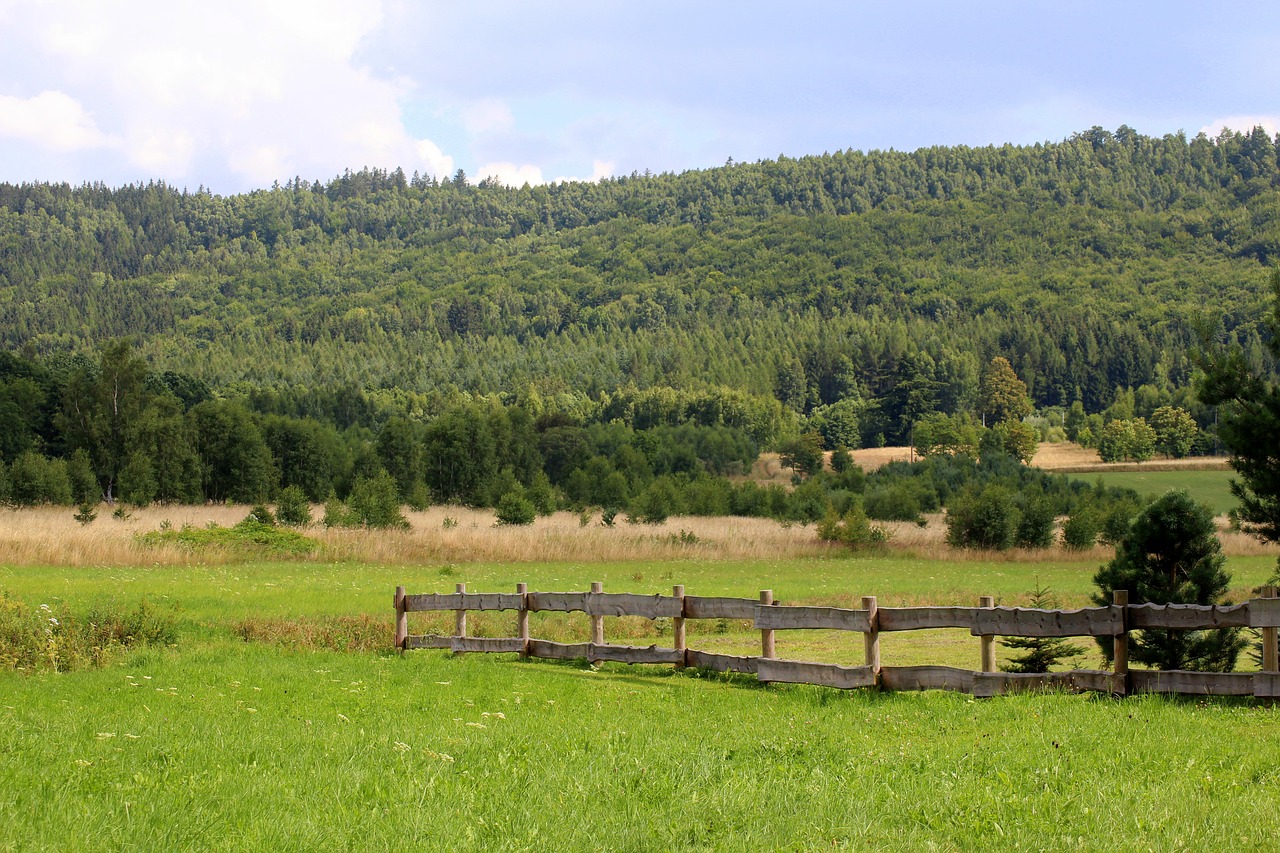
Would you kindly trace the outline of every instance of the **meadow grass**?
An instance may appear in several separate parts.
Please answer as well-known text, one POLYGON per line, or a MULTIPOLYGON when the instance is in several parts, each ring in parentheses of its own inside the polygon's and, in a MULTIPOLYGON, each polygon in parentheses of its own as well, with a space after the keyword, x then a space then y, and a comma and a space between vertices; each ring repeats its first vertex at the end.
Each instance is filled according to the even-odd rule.
POLYGON ((387 655, 293 652, 267 645, 212 642, 181 651, 139 653, 110 669, 46 676, 3 676, 0 722, 0 849, 344 849, 529 850, 813 849, 836 846, 876 849, 1274 849, 1280 838, 1273 814, 1280 769, 1280 715, 1256 703, 1044 694, 980 700, 948 693, 884 694, 779 686, 758 688, 743 680, 610 665, 597 672, 583 666, 520 662, 511 656, 387 655))
POLYGON ((1159 496, 1172 489, 1186 489, 1194 500, 1210 505, 1216 514, 1223 515, 1239 505, 1230 491, 1229 484, 1235 472, 1227 470, 1184 470, 1122 471, 1072 474, 1072 478, 1092 484, 1100 480, 1109 486, 1133 489, 1141 495, 1159 496))
MULTIPOLYGON (((0 849, 224 849, 633 850, 858 847, 873 849, 1270 849, 1280 840, 1271 815, 1280 778, 1280 715, 1258 702, 1048 694, 979 700, 939 692, 898 695, 757 684, 753 679, 650 667, 521 661, 513 655, 392 654, 392 591, 449 592, 461 581, 472 591, 583 590, 598 579, 611 592, 669 593, 676 583, 692 595, 755 597, 767 587, 783 602, 855 606, 862 595, 876 595, 882 605, 971 604, 987 593, 1003 604, 1025 604, 1036 583, 1052 588, 1065 607, 1087 605, 1093 574, 1109 551, 934 555, 928 529, 914 547, 867 555, 780 545, 697 549, 672 544, 665 529, 622 528, 632 545, 553 560, 491 558, 539 541, 536 528, 503 547, 501 529, 465 528, 482 547, 468 560, 422 557, 447 530, 438 525, 401 539, 405 554, 366 531, 343 533, 351 554, 383 553, 384 559, 289 559, 250 559, 220 552, 141 550, 117 528, 144 527, 136 518, 103 528, 120 551, 83 544, 46 563, 9 523, 11 560, 0 561, 0 587, 18 601, 68 612, 126 609, 145 601, 173 619, 177 640, 170 648, 125 650, 102 668, 55 674, 0 672, 0 849), (105 559, 65 559, 83 548, 105 559)), ((978 641, 963 630, 882 635, 883 663, 978 667, 978 641)), ((786 630, 778 635, 779 656, 860 664, 859 634, 786 630)), ((758 654, 759 634, 745 621, 690 622, 689 646, 723 653, 758 654)), ((1274 551, 1254 549, 1229 558, 1237 601, 1274 571, 1274 551)), ((605 637, 622 643, 669 643, 670 622, 610 618, 605 637)), ((590 630, 583 614, 531 614, 533 636, 581 642, 590 630)), ((513 634, 515 614, 469 614, 469 632, 485 637, 513 634)), ((453 614, 412 614, 411 631, 449 633, 453 614)), ((1096 646, 1083 640, 1084 654, 1067 665, 1101 666, 1096 646)), ((619 530, 581 528, 596 545, 619 530)), ((557 535, 569 533, 567 520, 552 520, 557 535)), ((224 510, 229 524, 244 511, 224 510)))

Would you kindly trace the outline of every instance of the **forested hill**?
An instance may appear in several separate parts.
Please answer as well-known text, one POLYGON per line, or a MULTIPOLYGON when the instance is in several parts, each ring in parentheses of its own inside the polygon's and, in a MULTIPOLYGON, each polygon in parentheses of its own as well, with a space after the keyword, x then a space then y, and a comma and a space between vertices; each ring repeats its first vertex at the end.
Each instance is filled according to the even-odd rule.
POLYGON ((120 187, 0 183, 0 345, 36 357, 97 349, 107 339, 133 334, 154 370, 175 370, 218 387, 401 389, 418 395, 449 391, 595 395, 623 387, 729 388, 776 397, 801 412, 848 397, 881 402, 882 432, 894 430, 893 402, 927 387, 933 407, 946 411, 971 410, 982 364, 1005 355, 1042 407, 1081 400, 1091 412, 1106 407, 1119 387, 1185 388, 1193 318, 1205 314, 1249 349, 1258 349, 1268 268, 1280 254, 1280 141, 1262 132, 1152 138, 1123 127, 1113 133, 1096 128, 1055 144, 866 153, 851 151, 688 172, 514 189, 459 175, 440 181, 370 170, 228 197, 152 184, 120 187))

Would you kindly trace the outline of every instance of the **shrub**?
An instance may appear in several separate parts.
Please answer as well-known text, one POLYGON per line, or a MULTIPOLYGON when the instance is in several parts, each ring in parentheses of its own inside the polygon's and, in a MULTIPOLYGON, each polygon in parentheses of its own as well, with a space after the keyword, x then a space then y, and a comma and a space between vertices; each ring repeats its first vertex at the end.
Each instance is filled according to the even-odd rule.
POLYGON ((633 501, 628 513, 629 521, 650 524, 661 524, 672 514, 678 511, 680 498, 672 481, 667 476, 653 480, 633 501))
POLYGON ((1013 545, 1020 518, 1020 514, 1009 489, 992 483, 976 492, 972 489, 953 500, 947 511, 948 541, 953 547, 982 548, 1005 550, 1013 545))
POLYGON ((533 503, 525 497, 522 489, 515 489, 502 496, 497 503, 496 514, 498 523, 502 525, 527 525, 532 524, 538 514, 533 503))
POLYGON ((842 516, 834 508, 830 508, 817 525, 817 535, 823 541, 843 543, 857 549, 872 547, 885 543, 890 535, 882 526, 872 526, 867 515, 860 505, 855 502, 842 516))
POLYGON ((1091 548, 1096 544, 1099 532, 1099 524, 1096 512, 1090 507, 1082 506, 1067 519, 1063 526, 1063 543, 1066 548, 1076 550, 1091 548))
POLYGON ((231 553, 257 556, 264 554, 276 556, 312 556, 320 546, 318 542, 298 532, 262 523, 251 516, 231 527, 223 527, 213 524, 204 528, 183 527, 177 530, 171 528, 148 532, 138 537, 140 543, 151 546, 176 545, 202 550, 211 548, 231 553))
POLYGON ((917 484, 908 482, 898 482, 869 489, 865 495, 865 504, 866 514, 871 518, 879 520, 906 521, 920 521, 922 508, 917 484))
POLYGON ((1027 500, 1021 514, 1015 534, 1015 544, 1020 548, 1041 549, 1052 547, 1054 539, 1054 528, 1056 517, 1053 507, 1049 500, 1042 496, 1035 496, 1027 500))
POLYGON ((257 504, 252 507, 245 521, 251 521, 268 526, 275 526, 277 521, 276 517, 269 507, 263 504, 257 504))
POLYGON ((71 505, 71 489, 65 461, 58 459, 49 459, 33 451, 28 450, 19 455, 14 461, 9 471, 9 499, 19 506, 31 506, 43 504, 71 505))
POLYGON ((398 488, 393 478, 383 469, 372 477, 358 477, 354 483, 348 501, 348 521, 350 525, 374 528, 408 528, 409 524, 402 514, 398 488))
POLYGON ((284 488, 277 498, 276 513, 276 518, 279 523, 289 526, 305 526, 310 524, 312 520, 310 504, 305 493, 301 487, 295 485, 284 488))

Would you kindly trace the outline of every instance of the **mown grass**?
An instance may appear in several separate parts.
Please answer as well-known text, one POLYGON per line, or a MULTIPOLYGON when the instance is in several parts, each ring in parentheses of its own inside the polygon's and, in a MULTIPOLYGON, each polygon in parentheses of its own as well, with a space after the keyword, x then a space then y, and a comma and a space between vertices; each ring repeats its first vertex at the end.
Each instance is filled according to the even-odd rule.
POLYGON ((890 695, 749 684, 653 669, 522 663, 511 657, 294 653, 273 646, 212 642, 183 652, 137 653, 125 666, 60 676, 1 677, 0 847, 59 849, 326 849, 531 850, 814 849, 836 845, 872 849, 1270 849, 1280 840, 1272 813, 1280 777, 1280 715, 1250 702, 1111 699, 1054 694, 979 701, 944 693, 890 695))
POLYGON ((1210 505, 1216 514, 1224 515, 1237 506, 1237 502, 1230 492, 1229 483, 1235 472, 1223 470, 1189 470, 1127 471, 1071 474, 1072 478, 1092 484, 1100 479, 1109 486, 1133 489, 1142 495, 1158 496, 1172 489, 1186 489, 1195 500, 1210 505))

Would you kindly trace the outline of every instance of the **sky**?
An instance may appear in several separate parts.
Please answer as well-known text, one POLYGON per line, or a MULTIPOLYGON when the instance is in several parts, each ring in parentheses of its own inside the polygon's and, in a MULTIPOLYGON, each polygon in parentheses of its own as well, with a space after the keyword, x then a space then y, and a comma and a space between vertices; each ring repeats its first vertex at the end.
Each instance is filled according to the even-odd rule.
POLYGON ((396 167, 444 178, 462 169, 473 180, 491 176, 511 185, 704 168, 744 161, 857 149, 1052 142, 1097 125, 1113 130, 1124 123, 1147 135, 1217 133, 1220 128, 1280 130, 1280 3, 981 0, 767 1, 749 0, 217 0, 0 0, 0 181, 104 182, 111 185, 153 180, 230 195, 297 178, 326 181, 348 169, 396 167))

